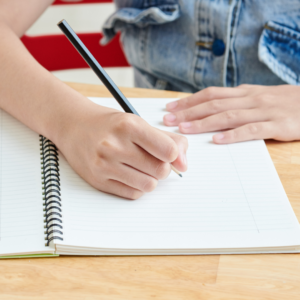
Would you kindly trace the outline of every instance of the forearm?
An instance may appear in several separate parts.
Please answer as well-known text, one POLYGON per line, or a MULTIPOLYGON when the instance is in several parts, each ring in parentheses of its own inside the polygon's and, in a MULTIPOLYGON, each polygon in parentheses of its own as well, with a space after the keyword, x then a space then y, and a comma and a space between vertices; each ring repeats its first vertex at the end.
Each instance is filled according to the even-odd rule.
POLYGON ((76 112, 81 111, 84 105, 90 101, 81 95, 61 82, 36 62, 26 49, 13 31, 7 24, 2 22, 0 25, 0 38, 1 42, 0 53, 0 107, 15 117, 35 131, 51 139, 56 140, 56 133, 60 132, 67 124, 68 119, 76 117, 76 112))
POLYGON ((100 190, 132 199, 140 197, 144 192, 148 192, 154 189, 159 179, 163 179, 169 174, 171 161, 180 172, 186 170, 185 155, 187 147, 186 140, 181 136, 166 134, 152 127, 141 118, 132 114, 127 114, 95 104, 57 79, 35 61, 23 45, 19 38, 52 0, 0 0, 0 107, 35 131, 52 140, 58 147, 74 170, 91 185, 100 190), (24 8, 24 13, 19 23, 15 22, 24 8), (31 4, 29 12, 26 5, 31 4))

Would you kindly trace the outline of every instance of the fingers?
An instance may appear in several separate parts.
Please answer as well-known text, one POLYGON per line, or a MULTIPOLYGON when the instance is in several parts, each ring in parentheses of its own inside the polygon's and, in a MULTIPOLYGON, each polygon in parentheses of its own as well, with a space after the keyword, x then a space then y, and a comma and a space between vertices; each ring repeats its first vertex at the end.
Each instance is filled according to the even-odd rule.
POLYGON ((171 169, 170 163, 164 162, 151 155, 143 149, 137 145, 133 145, 133 149, 124 154, 124 158, 122 158, 122 162, 127 165, 143 173, 150 175, 158 180, 162 180, 168 177, 169 173, 170 173, 171 169))
POLYGON ((245 141, 250 140, 264 139, 273 138, 274 136, 274 124, 271 122, 260 122, 256 123, 253 123, 242 126, 238 128, 220 133, 217 134, 213 136, 213 141, 217 144, 228 144, 232 143, 245 141))
MULTIPOLYGON (((166 163, 156 158, 137 145, 133 145, 133 148, 124 155, 123 163, 132 167, 155 178, 159 180, 165 179, 169 174, 171 170, 170 163, 166 163)), ((172 138, 178 146, 179 154, 178 156, 172 164, 180 171, 183 172, 187 170, 187 165, 186 152, 188 147, 188 143, 186 137, 173 133, 162 131, 165 134, 172 138)))
POLYGON ((143 173, 127 165, 122 164, 120 165, 119 165, 117 170, 112 174, 111 173, 110 179, 120 182, 126 185, 142 192, 145 193, 153 191, 156 188, 158 181, 157 179, 153 177, 143 173))
POLYGON ((178 148, 176 144, 172 138, 165 134, 161 131, 151 126, 145 121, 139 117, 131 114, 124 113, 121 119, 118 124, 117 129, 120 133, 130 138, 132 142, 136 144, 155 157, 160 160, 166 162, 171 162, 175 160, 178 156, 178 148))
POLYGON ((193 107, 169 114, 164 116, 164 124, 167 126, 175 126, 181 123, 181 122, 185 122, 202 119, 206 117, 230 110, 243 109, 250 109, 255 107, 253 101, 249 98, 235 98, 223 100, 215 100, 201 104, 197 105, 193 107))
POLYGON ((170 132, 163 131, 164 133, 168 135, 174 140, 178 147, 179 153, 178 157, 172 163, 172 164, 177 170, 181 172, 185 172, 187 170, 187 166, 188 166, 186 154, 188 147, 188 142, 187 138, 181 135, 170 132))
POLYGON ((113 180, 107 180, 104 186, 99 189, 102 190, 102 191, 110 194, 116 195, 120 197, 125 198, 132 200, 135 200, 139 198, 144 194, 142 191, 138 190, 126 185, 123 183, 113 180))
POLYGON ((232 88, 214 87, 210 87, 205 89, 186 98, 169 103, 168 103, 166 107, 169 112, 175 112, 192 107, 199 104, 209 101, 213 100, 230 98, 243 97, 246 95, 247 91, 241 87, 239 88, 232 88))
POLYGON ((160 131, 148 125, 149 126, 148 130, 143 131, 140 135, 135 138, 137 144, 143 148, 146 151, 155 157, 162 161, 170 163, 175 160, 178 156, 178 148, 176 144, 173 139, 172 139, 167 135, 160 131))
POLYGON ((220 113, 206 118, 202 120, 193 121, 191 122, 187 122, 179 124, 179 129, 181 133, 187 134, 191 134, 222 130, 230 128, 234 128, 250 123, 258 122, 262 121, 266 121, 267 116, 263 111, 256 109, 246 109, 244 110, 232 110, 220 113))

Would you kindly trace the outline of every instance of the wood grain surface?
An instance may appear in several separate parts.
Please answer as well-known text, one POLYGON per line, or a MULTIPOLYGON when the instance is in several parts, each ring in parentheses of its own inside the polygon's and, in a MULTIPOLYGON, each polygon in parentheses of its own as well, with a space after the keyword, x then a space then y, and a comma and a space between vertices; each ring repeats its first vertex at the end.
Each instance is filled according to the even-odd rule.
MULTIPOLYGON (((71 257, 0 260, 0 300, 13 299, 70 299, 133 300, 162 299, 179 300, 222 299, 239 300, 254 299, 259 300, 300 299, 300 254, 274 254, 272 255, 229 255, 195 256, 173 256, 101 257, 71 257)), ((268 149, 298 219, 300 221, 300 142, 283 143, 274 141, 266 141, 268 149)), ((122 88, 122 90, 127 97, 168 97, 172 98, 183 97, 187 94, 182 93, 139 89, 122 88)), ((110 95, 103 86, 67 83, 72 87, 86 96, 105 97, 110 95)))

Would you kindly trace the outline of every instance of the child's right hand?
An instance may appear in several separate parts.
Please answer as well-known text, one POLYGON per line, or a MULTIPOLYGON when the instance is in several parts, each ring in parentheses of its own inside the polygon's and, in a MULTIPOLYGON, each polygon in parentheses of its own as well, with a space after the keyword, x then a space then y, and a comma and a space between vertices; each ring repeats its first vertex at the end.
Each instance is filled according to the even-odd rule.
POLYGON ((186 171, 185 153, 187 148, 187 143, 184 137, 169 133, 164 133, 152 127, 139 117, 96 105, 58 80, 41 66, 37 62, 28 52, 18 37, 23 35, 29 27, 54 0, 0 0, 0 107, 35 131, 53 141, 62 152, 75 171, 83 178, 97 189, 131 199, 136 199, 146 192, 152 191, 157 184, 158 180, 166 177, 170 171, 170 161, 179 171, 186 171))
POLYGON ((166 178, 170 172, 170 162, 180 171, 186 171, 186 161, 187 139, 182 136, 161 131, 151 126, 141 118, 135 115, 121 112, 92 103, 86 104, 86 111, 82 111, 75 122, 70 121, 66 124, 55 142, 74 170, 84 179, 97 189, 130 199, 137 199, 145 193, 154 190, 159 180, 166 178))

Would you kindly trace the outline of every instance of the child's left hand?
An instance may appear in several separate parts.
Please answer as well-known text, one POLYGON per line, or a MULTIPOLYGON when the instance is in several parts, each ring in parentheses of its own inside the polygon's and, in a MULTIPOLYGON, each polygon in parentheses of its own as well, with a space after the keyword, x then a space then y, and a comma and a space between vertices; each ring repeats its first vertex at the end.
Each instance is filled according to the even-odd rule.
POLYGON ((205 89, 186 98, 173 102, 167 104, 167 110, 172 113, 164 116, 164 124, 168 126, 174 126, 178 125, 180 132, 185 134, 194 133, 199 133, 226 130, 213 136, 214 142, 220 144, 231 143, 257 139, 274 139, 282 141, 300 140, 300 87, 288 85, 274 86, 242 85, 234 88, 210 87, 205 89))

